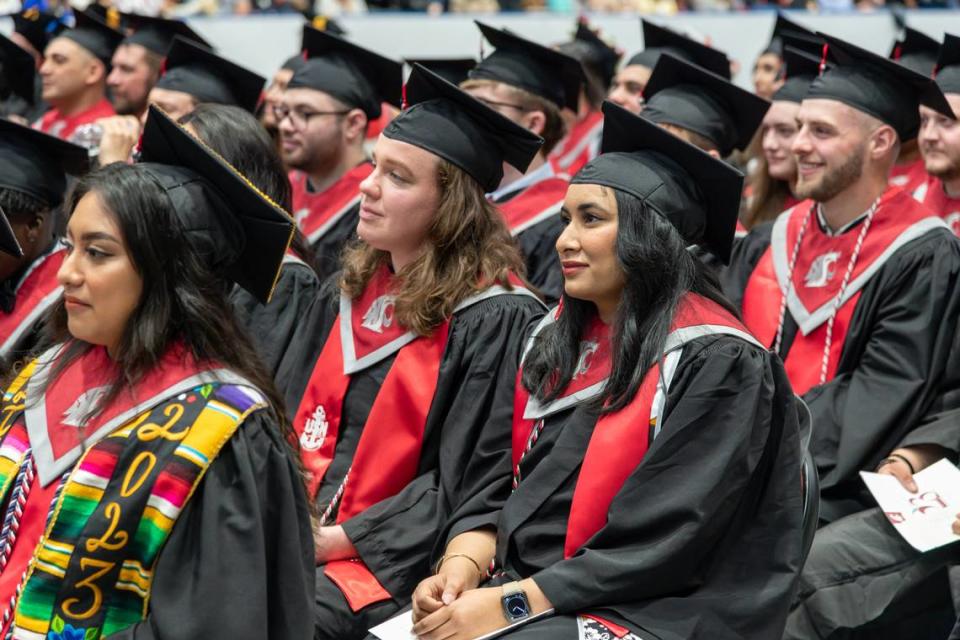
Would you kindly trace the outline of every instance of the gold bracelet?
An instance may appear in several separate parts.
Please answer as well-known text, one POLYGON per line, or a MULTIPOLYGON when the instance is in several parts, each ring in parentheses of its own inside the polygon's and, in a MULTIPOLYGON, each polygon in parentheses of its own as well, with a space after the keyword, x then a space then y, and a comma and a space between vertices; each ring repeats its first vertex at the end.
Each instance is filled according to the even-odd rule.
POLYGON ((482 580, 483 573, 477 561, 469 555, 460 553, 456 553, 442 556, 437 564, 435 573, 439 573, 444 562, 448 559, 459 557, 467 559, 476 567, 478 574, 482 580))

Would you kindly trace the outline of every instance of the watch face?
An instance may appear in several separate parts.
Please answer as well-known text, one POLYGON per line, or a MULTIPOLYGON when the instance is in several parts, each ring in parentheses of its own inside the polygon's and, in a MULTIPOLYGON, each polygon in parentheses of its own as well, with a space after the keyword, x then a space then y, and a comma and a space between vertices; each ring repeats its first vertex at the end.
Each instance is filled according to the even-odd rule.
POLYGON ((521 594, 514 594, 505 598, 504 603, 505 608, 509 616, 514 619, 525 617, 529 614, 528 606, 525 597, 521 594))

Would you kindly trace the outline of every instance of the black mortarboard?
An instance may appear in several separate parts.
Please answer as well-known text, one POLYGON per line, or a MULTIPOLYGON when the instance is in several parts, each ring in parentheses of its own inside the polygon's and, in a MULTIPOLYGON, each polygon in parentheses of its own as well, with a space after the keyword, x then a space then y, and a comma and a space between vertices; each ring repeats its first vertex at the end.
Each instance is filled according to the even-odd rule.
POLYGON ((381 116, 381 103, 386 102, 399 107, 402 101, 402 64, 368 50, 331 33, 305 25, 303 29, 303 47, 307 54, 307 61, 300 69, 296 70, 288 85, 288 89, 306 88, 324 92, 352 107, 362 109, 370 121, 381 116))
POLYGON ((769 43, 763 53, 772 53, 782 57, 784 53, 784 36, 801 36, 816 37, 815 32, 797 23, 790 20, 781 12, 777 12, 776 19, 769 43))
POLYGON ((88 151, 82 147, 22 125, 0 118, 0 188, 6 188, 21 192, 38 199, 53 208, 62 202, 67 183, 66 174, 78 175, 84 173, 89 165, 88 151))
POLYGON ((329 33, 343 38, 348 35, 345 29, 333 18, 323 15, 307 13, 305 16, 309 21, 310 25, 315 29, 329 33))
POLYGON ((917 30, 907 26, 904 31, 904 38, 893 45, 889 58, 922 75, 928 77, 932 75, 939 51, 940 43, 931 37, 917 30))
POLYGON ((653 69, 659 60, 661 54, 668 52, 681 59, 691 62, 727 79, 731 78, 730 62, 726 54, 720 51, 667 28, 660 26, 641 18, 644 43, 644 50, 635 55, 628 61, 627 65, 641 65, 653 69))
POLYGON ((88 51, 103 63, 109 70, 114 51, 124 38, 123 33, 110 27, 100 19, 85 11, 75 11, 75 27, 62 32, 59 37, 70 39, 88 51))
POLYGON ((414 64, 406 86, 406 97, 410 105, 390 122, 383 132, 386 137, 411 144, 431 152, 458 166, 474 178, 486 192, 494 191, 502 181, 504 161, 524 173, 543 143, 543 139, 510 120, 452 84, 418 64, 414 64))
POLYGON ((771 101, 785 101, 799 103, 806 97, 810 85, 819 74, 821 59, 787 45, 782 54, 785 70, 784 83, 772 96, 771 101))
POLYGON ((295 222, 281 207, 271 201, 215 152, 180 126, 155 106, 151 106, 142 137, 140 161, 163 186, 192 247, 219 272, 244 288, 262 303, 269 303, 286 252, 294 236, 295 222))
POLYGON ((7 218, 2 208, 0 208, 0 251, 16 258, 20 258, 23 254, 22 249, 19 244, 7 218))
POLYGON ((769 102, 713 73, 687 61, 675 57, 670 53, 664 53, 660 58, 643 92, 646 103, 642 115, 654 123, 674 125, 697 133, 716 144, 721 155, 726 156, 735 149, 743 150, 749 145, 769 106, 769 102))
POLYGON ((300 70, 306 64, 306 59, 302 52, 288 58, 281 66, 282 69, 290 70, 295 72, 300 70))
POLYGON ((580 90, 583 80, 583 73, 579 61, 555 50, 523 38, 506 30, 494 28, 475 20, 484 38, 495 47, 495 51, 481 60, 469 74, 469 78, 492 80, 522 89, 552 102, 562 108, 566 107, 576 112, 578 108, 580 90))
POLYGON ((139 45, 161 56, 165 56, 172 45, 175 36, 179 35, 186 39, 212 50, 212 45, 195 32, 185 21, 175 20, 129 13, 122 14, 126 24, 133 29, 133 33, 125 38, 122 44, 132 44, 139 45))
POLYGON ((828 48, 828 57, 834 64, 813 81, 805 99, 822 99, 835 100, 876 118, 894 128, 902 141, 914 139, 919 129, 918 104, 922 104, 952 118, 953 114, 945 98, 933 80, 888 59, 828 35, 820 34, 826 41, 828 48))
POLYGON ((600 74, 605 86, 609 87, 616 72, 618 63, 622 57, 623 52, 607 43, 589 26, 585 20, 581 19, 577 22, 577 27, 573 41, 583 43, 587 47, 589 54, 583 62, 594 68, 600 74))
POLYGON ((412 67, 415 64, 419 64, 434 73, 456 86, 458 86, 467 79, 469 71, 475 67, 478 62, 472 58, 453 58, 449 59, 439 58, 429 58, 408 59, 404 61, 412 67))
POLYGON ((687 242, 704 246, 725 263, 729 262, 735 231, 744 177, 740 171, 642 118, 610 102, 605 102, 602 108, 604 115, 604 128, 600 154, 583 167, 571 180, 571 184, 596 184, 610 187, 634 196, 673 225, 687 242))
POLYGON ((935 81, 943 93, 960 93, 960 38, 950 34, 946 34, 937 59, 935 73, 935 81))
POLYGON ((238 106, 252 112, 256 109, 266 78, 217 55, 208 49, 178 35, 174 37, 173 43, 167 55, 164 72, 156 84, 157 88, 186 93, 194 97, 198 102, 222 104, 238 106))
POLYGON ((42 55, 48 43, 67 27, 60 17, 50 13, 41 11, 35 8, 31 8, 13 16, 14 26, 14 31, 24 36, 34 49, 42 55))
POLYGON ((34 102, 34 85, 36 73, 35 60, 29 53, 0 33, 0 100, 6 99, 8 92, 19 96, 32 105, 34 102))

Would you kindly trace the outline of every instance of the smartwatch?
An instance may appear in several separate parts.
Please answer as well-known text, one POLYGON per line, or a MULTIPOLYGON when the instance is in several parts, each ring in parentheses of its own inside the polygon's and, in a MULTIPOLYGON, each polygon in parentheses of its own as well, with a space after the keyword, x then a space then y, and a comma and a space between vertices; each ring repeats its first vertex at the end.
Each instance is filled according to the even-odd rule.
POLYGON ((527 618, 531 615, 531 610, 527 596, 520 586, 520 582, 511 582, 503 585, 502 604, 505 616, 508 622, 512 623, 520 621, 527 618))

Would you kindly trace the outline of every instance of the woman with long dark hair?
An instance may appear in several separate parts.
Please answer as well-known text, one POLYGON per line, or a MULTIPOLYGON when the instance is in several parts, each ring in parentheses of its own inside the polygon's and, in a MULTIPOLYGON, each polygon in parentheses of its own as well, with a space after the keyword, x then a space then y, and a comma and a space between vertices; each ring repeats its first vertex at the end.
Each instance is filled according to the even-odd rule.
MULTIPOLYGON (((319 289, 320 282, 313 264, 313 254, 301 232, 297 229, 290 249, 286 255, 270 303, 264 305, 242 287, 235 286, 230 298, 238 322, 249 332, 268 371, 274 375, 291 342, 299 324, 319 289)), ((253 115, 244 109, 230 105, 200 104, 195 110, 179 119, 180 124, 204 142, 286 212, 291 212, 291 186, 284 166, 268 134, 253 115)))
POLYGON ((0 410, 0 484, 6 511, 0 538, 0 593, 4 607, 1 632, 19 638, 310 638, 309 597, 312 586, 310 515, 299 470, 290 453, 290 428, 270 377, 260 365, 250 339, 229 311, 231 280, 266 302, 292 235, 293 219, 250 186, 238 173, 158 110, 152 108, 144 135, 142 165, 111 164, 80 179, 67 203, 66 257, 57 275, 64 293, 47 320, 46 344, 6 390, 0 410))
POLYGON ((742 174, 640 117, 606 102, 603 152, 573 178, 562 212, 567 226, 556 243, 565 274, 565 291, 559 308, 545 317, 528 342, 514 404, 513 491, 500 514, 496 530, 454 523, 464 533, 450 540, 433 576, 414 591, 414 633, 423 640, 472 638, 517 624, 507 635, 518 638, 659 638, 663 640, 776 638, 782 630, 800 563, 801 488, 798 407, 778 359, 760 346, 741 325, 708 269, 688 249, 698 243, 726 260, 732 245, 742 174), (495 560, 494 578, 479 586, 491 561, 495 560))
POLYGON ((315 621, 317 638, 356 638, 406 604, 415 585, 427 575, 434 546, 459 533, 446 527, 455 504, 462 518, 491 513, 491 499, 501 461, 509 458, 511 414, 508 408, 524 333, 543 314, 543 306, 519 279, 523 263, 497 210, 484 197, 501 180, 505 160, 522 171, 539 149, 542 140, 417 64, 405 89, 411 105, 386 127, 373 150, 374 170, 362 183, 358 241, 346 249, 337 288, 320 297, 302 325, 303 339, 280 370, 299 443, 310 496, 317 508, 315 621))

